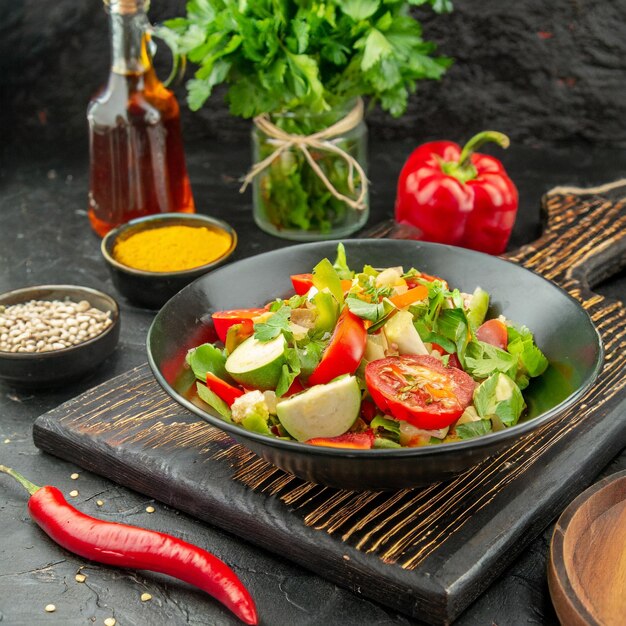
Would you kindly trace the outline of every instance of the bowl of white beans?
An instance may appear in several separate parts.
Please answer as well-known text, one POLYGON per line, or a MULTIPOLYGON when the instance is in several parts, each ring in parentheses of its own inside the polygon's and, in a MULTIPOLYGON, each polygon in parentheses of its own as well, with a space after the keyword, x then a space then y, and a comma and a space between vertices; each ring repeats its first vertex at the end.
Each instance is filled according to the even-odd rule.
POLYGON ((24 387, 50 387, 73 381, 90 373, 113 352, 119 339, 120 317, 118 304, 112 297, 102 292, 85 287, 69 285, 41 285, 14 290, 0 295, 0 378, 15 386, 24 387))

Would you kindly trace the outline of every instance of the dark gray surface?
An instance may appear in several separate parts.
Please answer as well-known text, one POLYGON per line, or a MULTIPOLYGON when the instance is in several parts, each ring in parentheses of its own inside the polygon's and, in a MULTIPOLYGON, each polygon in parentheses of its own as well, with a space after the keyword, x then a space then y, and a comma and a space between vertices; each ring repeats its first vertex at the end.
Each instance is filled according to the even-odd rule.
MULTIPOLYGON (((80 469, 37 451, 31 440, 32 421, 40 414, 92 386, 145 361, 145 335, 154 314, 122 302, 122 335, 117 350, 92 377, 64 389, 22 392, 0 383, 0 462, 17 468, 38 484, 55 484, 66 493, 77 488, 81 494, 72 501, 84 511, 112 520, 121 520, 173 533, 209 549, 232 565, 257 599, 263 624, 345 624, 407 624, 411 621, 333 585, 293 565, 204 524, 86 472, 75 482, 69 476, 80 469), (144 507, 153 503, 157 512, 148 515, 144 507), (106 503, 100 508, 94 503, 98 498, 106 503)), ((114 615, 120 624, 235 624, 234 618, 204 594, 162 577, 122 571, 90 564, 53 545, 29 519, 26 509, 26 494, 7 477, 0 480, 0 616, 6 624, 92 624, 114 615), (86 584, 77 584, 73 576, 82 565, 88 577, 86 584), (141 603, 138 596, 146 590, 154 596, 149 603, 141 603), (47 615, 42 607, 53 602, 58 611, 47 615)), ((116 295, 99 251, 99 241, 89 230, 86 215, 86 160, 80 151, 9 159, 0 168, 0 291, 41 283, 64 282, 87 285, 116 295)), ((539 202, 542 194, 556 184, 596 185, 618 178, 626 173, 626 154, 619 151, 573 147, 556 149, 513 148, 504 159, 521 192, 521 208, 511 247, 533 240, 539 233, 539 202)), ((246 145, 227 150, 217 144, 188 146, 189 171, 199 211, 230 221, 241 237, 234 259, 288 244, 260 232, 252 223, 248 196, 239 196, 237 179, 250 163, 246 145)), ((545 567, 550 528, 510 570, 458 620, 461 625, 488 624, 556 623, 546 586, 545 567)), ((409 142, 377 143, 371 149, 371 176, 373 184, 371 224, 391 216, 395 181, 402 162, 412 147, 409 142)), ((626 301, 626 274, 596 290, 626 301)), ((626 469, 624 453, 604 473, 626 469)))
MULTIPOLYGON (((598 143, 626 142, 626 100, 623 87, 626 82, 626 4, 621 0, 454 0, 454 13, 440 16, 423 7, 414 10, 424 18, 424 37, 437 43, 441 53, 455 58, 455 64, 440 82, 422 83, 410 103, 408 114, 397 120, 379 111, 370 116, 370 125, 380 134, 395 136, 466 138, 488 127, 510 134, 515 140, 535 144, 558 140, 583 140, 598 143)), ((5 0, 0 3, 0 90, 2 97, 0 128, 4 141, 86 142, 85 106, 91 96, 105 81, 108 69, 107 20, 100 1, 57 0, 42 7, 41 0, 5 0)), ((198 135, 242 138, 247 132, 247 124, 230 116, 218 90, 199 114, 182 113, 186 138, 198 135)), ((182 14, 186 0, 160 0, 152 2, 151 17, 156 22, 182 14)), ((169 72, 169 53, 163 48, 157 58, 162 76, 169 72)), ((177 91, 182 101, 184 90, 181 85, 177 91)))

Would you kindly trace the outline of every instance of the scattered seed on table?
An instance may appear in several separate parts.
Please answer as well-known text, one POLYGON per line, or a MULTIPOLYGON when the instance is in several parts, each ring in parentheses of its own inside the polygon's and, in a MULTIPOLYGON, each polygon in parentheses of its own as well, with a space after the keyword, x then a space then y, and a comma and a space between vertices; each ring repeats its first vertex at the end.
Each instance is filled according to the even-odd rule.
POLYGON ((149 506, 144 510, 149 513, 153 513, 155 512, 155 508, 153 506, 149 506))
POLYGON ((69 494, 71 497, 75 497, 79 495, 79 494, 78 490, 73 490, 69 492, 69 494))
POLYGON ((152 599, 152 598, 151 594, 147 593, 143 593, 140 598, 142 602, 146 602, 152 599))
POLYGON ((77 480, 79 478, 79 474, 77 473, 72 473, 70 476, 71 479, 73 480, 77 480))
POLYGON ((97 506, 100 507, 104 505, 104 502, 101 500, 97 500, 96 503, 97 506))
POLYGON ((53 612, 56 610, 56 606, 53 604, 49 604, 45 606, 44 610, 47 612, 53 612))
POLYGON ((0 307, 0 351, 33 353, 46 352, 66 348, 83 342, 100 334, 112 324, 110 312, 105 312, 93 307, 86 301, 79 302, 54 300, 50 301, 32 300, 24 303, 0 307), (80 323, 87 323, 90 332, 81 334, 80 323))
POLYGON ((106 618, 104 621, 105 626, 115 626, 116 622, 116 619, 111 617, 112 618, 106 618))
POLYGON ((86 575, 79 573, 75 575, 75 578, 76 582, 80 583, 84 583, 87 577, 86 575))

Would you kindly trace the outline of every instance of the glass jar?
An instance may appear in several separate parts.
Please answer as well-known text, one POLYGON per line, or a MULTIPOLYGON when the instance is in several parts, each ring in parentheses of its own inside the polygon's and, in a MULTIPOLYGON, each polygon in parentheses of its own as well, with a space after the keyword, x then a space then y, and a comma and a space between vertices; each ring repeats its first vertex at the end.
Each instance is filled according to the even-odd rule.
MULTIPOLYGON (((363 182, 357 170, 351 166, 345 156, 323 146, 329 145, 344 152, 357 161, 366 175, 367 171, 367 130, 362 116, 354 127, 339 136, 329 137, 309 146, 304 142, 285 147, 284 141, 268 135, 255 124, 252 133, 254 163, 259 163, 276 153, 270 164, 253 178, 253 213, 256 224, 270 234, 295 241, 311 241, 345 237, 362 228, 367 221, 369 212, 368 197, 366 192, 360 207, 353 206, 361 193, 363 182), (305 146, 311 158, 337 193, 353 201, 349 202, 336 196, 310 163, 301 146, 305 146)), ((341 120, 355 108, 357 101, 353 100, 324 113, 296 112, 269 115, 269 122, 287 133, 306 137, 324 130, 341 120)))

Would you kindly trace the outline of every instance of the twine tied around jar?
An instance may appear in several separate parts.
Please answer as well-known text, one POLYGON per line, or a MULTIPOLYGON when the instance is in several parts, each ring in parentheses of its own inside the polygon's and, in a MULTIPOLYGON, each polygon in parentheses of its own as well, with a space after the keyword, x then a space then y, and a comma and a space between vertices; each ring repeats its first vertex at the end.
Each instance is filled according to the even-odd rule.
POLYGON ((366 199, 368 187, 368 181, 364 169, 354 157, 344 150, 336 145, 333 141, 356 127, 363 120, 364 108, 363 101, 359 99, 353 109, 343 118, 331 126, 310 135, 289 134, 271 122, 268 114, 263 114, 254 118, 253 122, 259 130, 272 139, 272 143, 277 147, 269 156, 253 165, 244 180, 239 192, 244 192, 249 184, 279 156, 284 152, 294 148, 299 149, 302 153, 315 173, 334 197, 344 202, 349 206, 357 210, 364 210, 366 206, 366 199), (360 192, 355 199, 339 192, 325 174, 311 154, 310 149, 325 151, 335 154, 344 159, 348 166, 348 187, 351 193, 355 194, 355 170, 360 180, 360 192))

